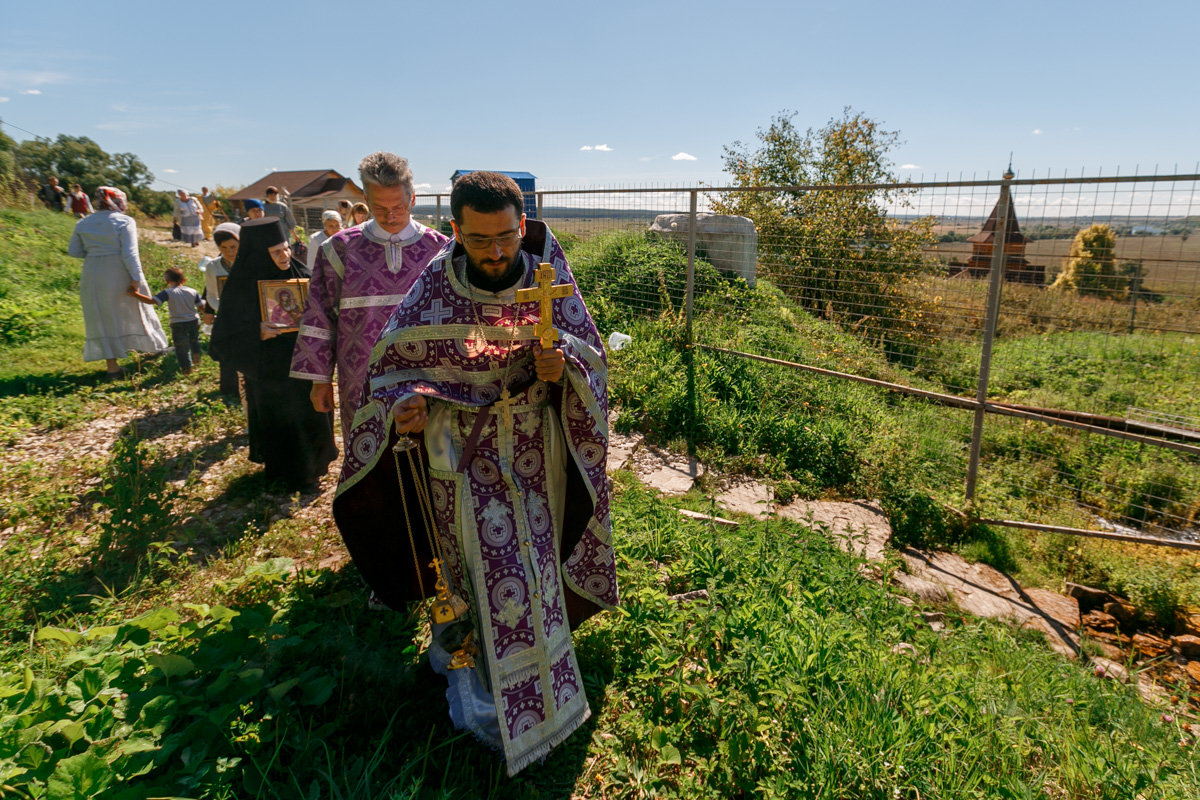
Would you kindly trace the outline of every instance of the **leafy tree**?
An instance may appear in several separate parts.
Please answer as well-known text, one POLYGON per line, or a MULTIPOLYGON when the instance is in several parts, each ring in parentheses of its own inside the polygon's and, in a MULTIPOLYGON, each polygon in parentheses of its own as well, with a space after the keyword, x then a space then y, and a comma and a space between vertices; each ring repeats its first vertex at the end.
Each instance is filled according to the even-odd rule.
POLYGON ((1115 250, 1117 238, 1116 233, 1106 224, 1095 224, 1077 233, 1072 243, 1064 268, 1050 287, 1055 290, 1103 298, 1116 299, 1123 296, 1129 280, 1126 276, 1119 274, 1116 268, 1115 250))
POLYGON ((15 182, 17 178, 16 158, 15 154, 17 147, 17 142, 3 132, 2 126, 0 126, 0 196, 4 196, 15 189, 15 182))
POLYGON ((782 112, 766 128, 757 130, 757 146, 736 142, 724 149, 725 167, 737 187, 786 187, 832 185, 864 187, 832 190, 782 188, 777 191, 727 192, 710 199, 716 212, 752 218, 759 234, 759 275, 775 282, 782 290, 809 309, 851 325, 860 334, 880 339, 892 356, 910 354, 921 333, 922 309, 904 288, 928 268, 921 246, 933 238, 931 218, 902 225, 889 218, 887 206, 905 202, 905 193, 892 172, 888 154, 899 142, 898 134, 848 107, 840 118, 831 119, 822 129, 802 132, 793 124, 794 113, 782 112))
POLYGON ((39 185, 51 176, 55 176, 64 187, 78 182, 86 192, 91 193, 100 185, 111 185, 125 190, 131 199, 146 213, 154 215, 171 212, 171 194, 150 189, 154 176, 145 164, 133 153, 109 154, 88 137, 60 134, 53 140, 41 137, 25 141, 16 146, 16 161, 20 175, 26 183, 34 186, 39 185))

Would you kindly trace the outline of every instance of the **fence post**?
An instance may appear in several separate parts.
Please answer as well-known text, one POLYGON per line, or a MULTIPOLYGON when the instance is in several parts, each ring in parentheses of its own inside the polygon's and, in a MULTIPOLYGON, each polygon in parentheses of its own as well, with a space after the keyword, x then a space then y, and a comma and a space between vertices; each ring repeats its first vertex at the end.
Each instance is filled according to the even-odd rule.
POLYGON ((437 194, 436 199, 435 224, 434 229, 440 232, 441 228, 442 210, 442 194, 437 194))
POLYGON ((1006 264, 1005 251, 1008 221, 1011 215, 1011 181, 1014 176, 1010 168, 1003 175, 998 206, 998 216, 989 275, 989 284, 976 396, 978 405, 975 410, 970 448, 965 494, 967 511, 973 510, 985 414, 984 405, 987 401, 991 359, 998 319, 1000 300, 1006 264))
POLYGON ((689 212, 688 254, 686 281, 685 310, 685 340, 684 361, 687 374, 687 390, 689 414, 687 440, 689 455, 695 455, 695 432, 697 428, 697 408, 695 384, 695 366, 693 334, 693 307, 695 266, 698 189, 690 189, 689 212))
POLYGON ((1139 259, 1138 265, 1134 274, 1130 276, 1128 290, 1131 299, 1129 329, 1129 334, 1134 334, 1135 328, 1136 316, 1138 297, 1141 291, 1141 263, 1139 259))
POLYGON ((537 219, 544 221, 544 197, 542 192, 537 192, 536 197, 537 219))
POLYGON ((686 330, 686 344, 690 349, 692 342, 693 304, 697 214, 698 190, 692 188, 690 192, 689 217, 689 230, 688 239, 685 310, 686 330))

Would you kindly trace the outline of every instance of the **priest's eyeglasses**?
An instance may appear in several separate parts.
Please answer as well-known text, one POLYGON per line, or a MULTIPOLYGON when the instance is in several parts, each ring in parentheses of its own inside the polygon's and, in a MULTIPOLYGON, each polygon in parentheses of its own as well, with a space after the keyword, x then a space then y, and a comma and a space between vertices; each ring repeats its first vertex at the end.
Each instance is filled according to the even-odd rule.
POLYGON ((494 244, 499 245, 502 249, 518 242, 522 238, 520 233, 515 231, 496 236, 491 237, 475 234, 467 234, 462 236, 462 240, 465 245, 473 249, 482 249, 489 248, 494 244))

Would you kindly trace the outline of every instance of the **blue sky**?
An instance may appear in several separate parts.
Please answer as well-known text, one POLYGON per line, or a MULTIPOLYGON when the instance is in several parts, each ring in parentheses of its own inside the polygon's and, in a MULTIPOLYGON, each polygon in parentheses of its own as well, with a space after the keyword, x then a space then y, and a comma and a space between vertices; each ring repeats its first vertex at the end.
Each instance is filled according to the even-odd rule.
MULTIPOLYGON (((8 3, 0 31, 0 119, 38 135, 88 135, 109 152, 134 152, 161 181, 158 187, 247 184, 271 170, 332 168, 354 176, 359 157, 381 148, 409 157, 418 183, 440 191, 455 168, 527 170, 539 176, 539 187, 693 185, 698 180, 721 182, 723 145, 748 140, 784 108, 795 112, 798 127, 819 127, 848 105, 899 132, 904 143, 891 154, 900 176, 997 176, 1012 153, 1019 174, 1103 174, 1194 169, 1200 154, 1200 106, 1194 38, 1200 22, 1200 2, 1013 2, 612 2, 606 3, 342 2, 227 3, 8 3)), ((30 135, 6 124, 6 133, 20 140, 30 135)))

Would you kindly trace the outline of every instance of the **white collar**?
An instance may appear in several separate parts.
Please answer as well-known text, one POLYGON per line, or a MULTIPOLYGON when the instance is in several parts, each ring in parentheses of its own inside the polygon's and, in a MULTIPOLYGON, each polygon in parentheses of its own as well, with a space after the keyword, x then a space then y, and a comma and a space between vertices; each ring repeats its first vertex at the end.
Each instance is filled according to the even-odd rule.
POLYGON ((386 242, 397 244, 414 237, 418 232, 418 224, 410 218, 409 222, 399 233, 391 234, 382 228, 375 219, 370 219, 363 225, 364 231, 377 241, 386 242))

